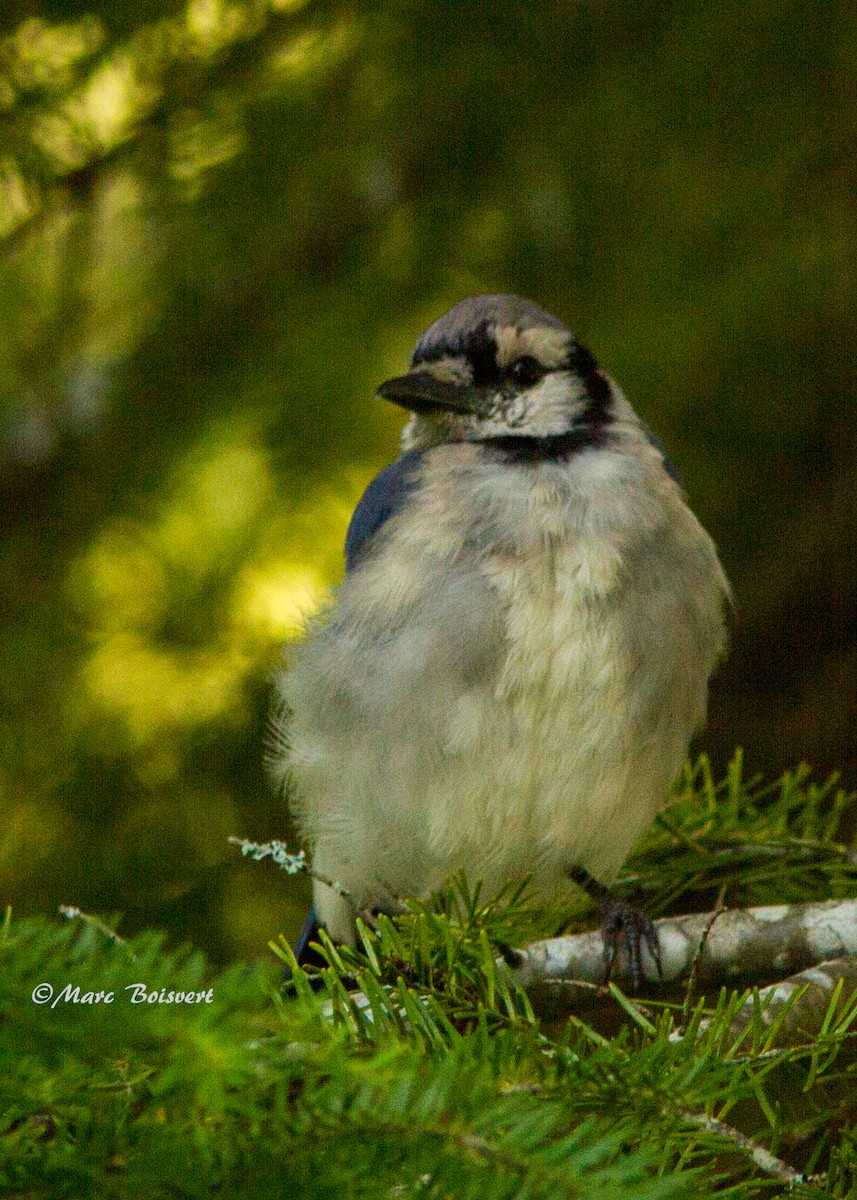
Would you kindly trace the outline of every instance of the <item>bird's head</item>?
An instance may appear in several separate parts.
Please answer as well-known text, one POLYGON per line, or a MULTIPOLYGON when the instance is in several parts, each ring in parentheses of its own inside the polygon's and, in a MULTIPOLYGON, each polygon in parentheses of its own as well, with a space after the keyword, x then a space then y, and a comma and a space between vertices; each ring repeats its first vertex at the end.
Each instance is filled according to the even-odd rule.
POLYGON ((408 373, 381 384, 377 394, 413 412, 405 440, 409 446, 420 447, 451 441, 486 442, 516 438, 548 438, 580 431, 593 432, 609 423, 614 393, 609 379, 598 367, 593 357, 560 321, 535 304, 513 295, 483 295, 464 299, 432 324, 418 340, 408 373))

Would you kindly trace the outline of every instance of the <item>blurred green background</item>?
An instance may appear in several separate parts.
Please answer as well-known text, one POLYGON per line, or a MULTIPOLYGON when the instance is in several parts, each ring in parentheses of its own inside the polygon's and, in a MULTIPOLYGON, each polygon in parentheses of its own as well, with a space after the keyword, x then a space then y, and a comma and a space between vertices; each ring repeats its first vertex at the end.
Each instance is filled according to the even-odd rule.
POLYGON ((567 319, 670 447, 695 509, 715 537, 736 590, 737 612, 731 657, 713 685, 709 728, 701 742, 721 769, 739 743, 751 768, 773 774, 802 760, 857 783, 854 527, 855 242, 857 26, 851 6, 783 2, 561 3, 315 3, 310 0, 5 1, 0 48, 0 462, 4 535, 0 555, 0 893, 20 913, 68 904, 125 915, 122 930, 163 925, 222 959, 262 952, 268 938, 298 927, 306 884, 241 860, 225 840, 288 835, 282 801, 268 792, 261 764, 269 675, 283 643, 341 575, 343 530, 363 485, 395 454, 402 415, 372 398, 375 385, 405 367, 415 338, 427 323, 467 293, 513 290, 567 319))

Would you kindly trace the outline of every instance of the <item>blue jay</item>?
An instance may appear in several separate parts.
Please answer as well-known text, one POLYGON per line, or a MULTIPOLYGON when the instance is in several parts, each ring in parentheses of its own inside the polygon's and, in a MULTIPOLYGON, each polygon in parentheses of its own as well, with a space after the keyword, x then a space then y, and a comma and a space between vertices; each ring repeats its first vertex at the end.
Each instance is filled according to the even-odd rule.
POLYGON ((459 302, 419 337, 408 374, 381 384, 377 395, 410 410, 398 458, 370 483, 351 520, 346 539, 347 574, 334 604, 309 624, 307 636, 275 683, 279 698, 272 771, 291 787, 293 809, 320 874, 341 884, 347 895, 315 881, 315 909, 302 936, 301 950, 320 921, 335 941, 355 941, 355 915, 365 910, 394 910, 400 897, 426 894, 460 871, 490 894, 506 882, 529 875, 538 894, 558 895, 573 878, 602 900, 635 840, 648 827, 684 761, 691 735, 704 719, 708 680, 724 649, 728 584, 712 541, 686 504, 676 471, 617 386, 562 323, 535 304, 511 295, 480 295, 459 302))

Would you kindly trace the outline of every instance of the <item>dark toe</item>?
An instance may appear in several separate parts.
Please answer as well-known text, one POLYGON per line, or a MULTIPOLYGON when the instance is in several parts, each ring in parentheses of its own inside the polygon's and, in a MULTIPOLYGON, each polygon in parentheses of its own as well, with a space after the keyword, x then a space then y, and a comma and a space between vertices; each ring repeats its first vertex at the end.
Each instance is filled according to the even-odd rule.
POLYGON ((598 904, 602 922, 602 935, 604 943, 605 983, 609 982, 617 962, 626 969, 632 992, 637 993, 644 973, 642 955, 644 945, 653 959, 662 978, 663 973, 657 931, 651 920, 644 914, 626 902, 607 893, 599 899, 598 904))

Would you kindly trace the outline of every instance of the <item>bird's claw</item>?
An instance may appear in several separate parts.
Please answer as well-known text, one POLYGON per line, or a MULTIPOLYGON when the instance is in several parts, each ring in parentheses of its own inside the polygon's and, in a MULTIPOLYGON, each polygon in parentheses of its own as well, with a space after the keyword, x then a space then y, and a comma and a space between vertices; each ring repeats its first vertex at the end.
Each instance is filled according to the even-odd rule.
POLYGON ((644 946, 655 963, 659 977, 664 977, 657 930, 649 918, 628 903, 609 894, 605 894, 597 900, 602 924, 601 928, 604 947, 605 985, 609 982, 618 959, 625 958, 632 991, 635 995, 639 990, 643 974, 642 952, 644 946))

